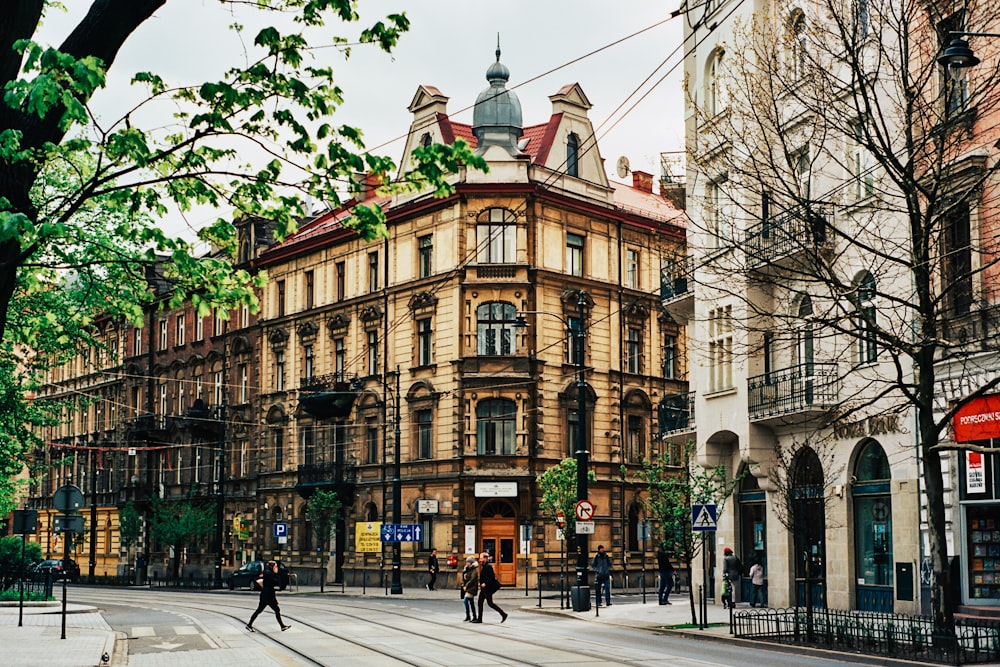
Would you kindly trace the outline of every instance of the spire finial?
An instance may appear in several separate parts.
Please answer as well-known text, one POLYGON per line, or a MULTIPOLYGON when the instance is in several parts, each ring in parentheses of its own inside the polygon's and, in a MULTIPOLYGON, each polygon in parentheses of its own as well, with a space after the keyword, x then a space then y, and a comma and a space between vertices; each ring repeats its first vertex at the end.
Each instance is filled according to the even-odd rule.
POLYGON ((500 36, 498 31, 497 40, 496 59, 498 63, 500 60, 501 55, 500 42, 500 36))

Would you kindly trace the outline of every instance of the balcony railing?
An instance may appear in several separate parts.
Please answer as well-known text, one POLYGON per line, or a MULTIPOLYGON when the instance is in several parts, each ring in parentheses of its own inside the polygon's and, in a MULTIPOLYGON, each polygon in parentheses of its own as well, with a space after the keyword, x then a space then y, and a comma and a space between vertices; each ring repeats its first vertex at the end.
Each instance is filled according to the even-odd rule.
POLYGON ((661 287, 660 292, 661 300, 665 301, 688 295, 693 286, 694 268, 693 256, 685 256, 685 257, 665 262, 661 270, 661 287))
POLYGON ((779 216, 769 217, 747 230, 745 249, 748 267, 756 269, 793 260, 804 253, 808 256, 827 246, 833 238, 828 229, 832 226, 832 211, 826 207, 818 206, 792 208, 779 216))
POLYGON ((839 399, 839 378, 836 363, 807 363, 748 378, 748 407, 750 419, 762 419, 818 410, 824 411, 836 406, 839 399))
POLYGON ((694 430, 695 426, 695 391, 680 394, 666 395, 658 406, 659 430, 661 437, 674 432, 684 432, 694 430))
POLYGON ((480 264, 476 266, 476 277, 480 279, 512 279, 517 277, 517 272, 518 266, 515 264, 480 264))

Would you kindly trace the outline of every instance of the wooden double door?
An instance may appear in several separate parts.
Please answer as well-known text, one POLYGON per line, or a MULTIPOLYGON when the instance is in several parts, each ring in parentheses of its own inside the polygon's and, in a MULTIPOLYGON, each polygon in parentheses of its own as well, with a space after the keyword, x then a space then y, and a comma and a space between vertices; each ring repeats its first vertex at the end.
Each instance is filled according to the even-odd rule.
POLYGON ((517 524, 514 518, 481 518, 481 541, 480 552, 488 552, 492 558, 492 564, 498 579, 505 586, 516 586, 517 569, 516 564, 517 532, 517 524))

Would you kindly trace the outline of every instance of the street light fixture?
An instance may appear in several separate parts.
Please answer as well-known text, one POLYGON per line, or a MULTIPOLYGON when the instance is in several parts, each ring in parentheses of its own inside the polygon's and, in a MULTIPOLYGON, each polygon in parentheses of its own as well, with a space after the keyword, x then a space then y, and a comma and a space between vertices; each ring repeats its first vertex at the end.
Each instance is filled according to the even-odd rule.
MULTIPOLYGON (((528 327, 524 315, 531 314, 549 315, 558 318, 566 326, 567 335, 572 337, 574 344, 571 352, 576 363, 577 417, 576 448, 574 454, 577 466, 577 501, 586 500, 588 496, 589 456, 586 438, 586 397, 585 336, 584 321, 586 313, 587 297, 583 290, 578 290, 578 313, 576 327, 572 322, 557 314, 544 311, 523 311, 518 313, 514 326, 518 328, 528 327)), ((587 533, 576 533, 575 540, 577 553, 576 566, 576 582, 571 595, 573 611, 586 611, 590 609, 588 578, 589 554, 589 538, 587 533)))
POLYGON ((1000 37, 1000 33, 973 32, 961 31, 949 31, 948 35, 952 38, 948 46, 937 60, 939 64, 952 68, 963 68, 974 67, 981 62, 970 47, 967 40, 960 38, 969 36, 980 37, 1000 37))

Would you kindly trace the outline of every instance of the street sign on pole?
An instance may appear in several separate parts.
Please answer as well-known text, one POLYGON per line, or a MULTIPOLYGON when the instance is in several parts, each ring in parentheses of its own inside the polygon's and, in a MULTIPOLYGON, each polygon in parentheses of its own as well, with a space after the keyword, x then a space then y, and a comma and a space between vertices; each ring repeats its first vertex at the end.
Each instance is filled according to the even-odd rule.
POLYGON ((386 523, 381 525, 380 535, 381 541, 386 543, 401 542, 421 542, 423 527, 421 524, 390 524, 386 523))
POLYGON ((595 533, 595 521, 577 521, 575 525, 576 530, 576 534, 585 534, 589 535, 595 533))
POLYGON ((696 532, 715 531, 717 528, 717 506, 714 504, 694 504, 692 507, 692 531, 696 532))

